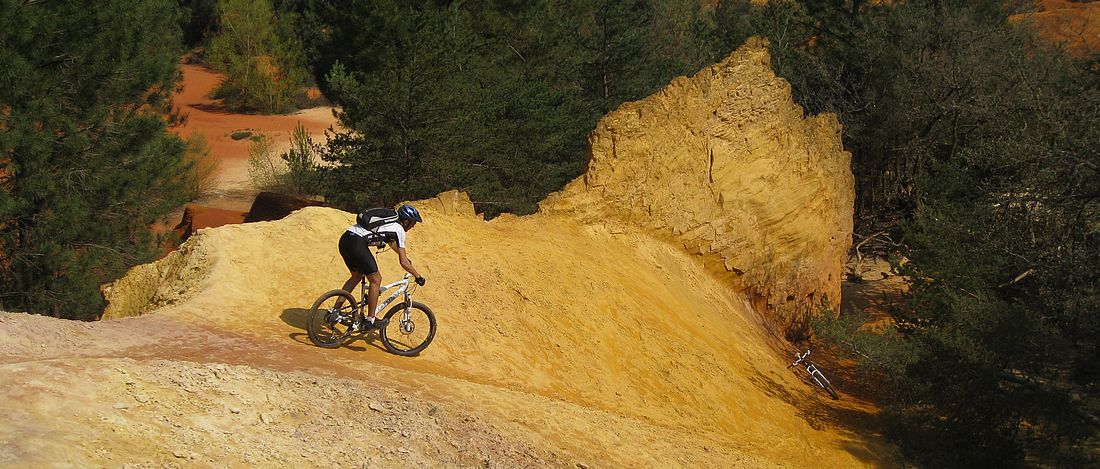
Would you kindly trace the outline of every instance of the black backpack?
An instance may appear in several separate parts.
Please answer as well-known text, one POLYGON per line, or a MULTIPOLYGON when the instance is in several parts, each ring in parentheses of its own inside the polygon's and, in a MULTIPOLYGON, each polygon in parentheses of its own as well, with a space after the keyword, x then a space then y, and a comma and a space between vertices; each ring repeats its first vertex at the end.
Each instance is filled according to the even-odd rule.
POLYGON ((389 223, 397 222, 399 218, 396 210, 388 208, 372 208, 363 211, 357 215, 356 221, 359 226, 373 232, 376 228, 389 223))

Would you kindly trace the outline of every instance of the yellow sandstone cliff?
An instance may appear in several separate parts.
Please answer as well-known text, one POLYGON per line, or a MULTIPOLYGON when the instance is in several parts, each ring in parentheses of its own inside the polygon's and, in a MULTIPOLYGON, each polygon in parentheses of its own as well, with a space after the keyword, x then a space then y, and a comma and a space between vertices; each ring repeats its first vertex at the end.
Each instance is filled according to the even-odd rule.
POLYGON ((854 186, 849 153, 842 149, 839 123, 833 115, 807 117, 793 100, 789 83, 772 73, 766 42, 754 38, 727 59, 688 78, 681 77, 647 99, 626 104, 602 119, 589 137, 591 158, 586 174, 540 204, 542 212, 573 214, 588 222, 609 222, 628 227, 639 227, 702 255, 709 270, 726 276, 751 299, 758 312, 764 314, 767 326, 790 339, 802 337, 806 318, 824 304, 835 310, 839 300, 842 264, 852 240, 854 186))

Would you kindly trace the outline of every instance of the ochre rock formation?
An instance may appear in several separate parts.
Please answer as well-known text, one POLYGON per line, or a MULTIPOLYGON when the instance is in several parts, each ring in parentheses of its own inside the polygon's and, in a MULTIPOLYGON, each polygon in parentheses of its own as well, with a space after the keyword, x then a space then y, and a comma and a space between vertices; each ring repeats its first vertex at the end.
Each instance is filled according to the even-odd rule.
POLYGON ((1028 27, 1034 28, 1039 36, 1053 44, 1065 48, 1069 53, 1078 57, 1086 57, 1100 50, 1100 2, 1056 0, 1045 0, 1039 3, 1039 11, 1010 16, 1010 22, 1023 23, 1028 27))
MULTIPOLYGON (((453 192, 416 202, 426 221, 409 233, 408 255, 428 281, 412 298, 431 307, 440 322, 434 342, 418 358, 394 357, 381 348, 377 334, 367 334, 336 350, 311 346, 304 330, 314 299, 346 281, 347 271, 336 247, 341 233, 356 220, 353 213, 322 207, 306 207, 281 220, 231 225, 197 231, 178 251, 156 263, 132 270, 112 291, 111 306, 127 304, 141 316, 97 323, 130 331, 134 338, 152 342, 147 348, 131 347, 127 353, 162 354, 175 360, 224 361, 308 370, 316 375, 353 377, 440 400, 413 410, 423 416, 432 406, 466 409, 547 455, 550 451, 595 467, 861 467, 875 464, 883 450, 866 435, 827 429, 827 420, 802 408, 823 409, 822 395, 805 382, 800 370, 786 370, 790 354, 776 354, 773 341, 729 284, 706 271, 700 256, 643 232, 601 223, 582 224, 572 215, 544 213, 483 220, 463 193, 453 192)), ((363 406, 361 411, 334 414, 278 414, 289 427, 313 428, 349 420, 389 418, 363 406)), ((242 405, 228 390, 206 404, 217 423, 207 423, 213 442, 227 431, 241 432, 229 407, 242 405)), ((390 250, 376 254, 384 284, 401 278, 396 255, 390 250)), ((282 409, 301 409, 317 402, 288 401, 287 389, 263 388, 282 409)), ((145 439, 159 456, 174 435, 160 430, 145 439)), ((210 455, 231 465, 246 465, 234 451, 218 445, 210 455)), ((323 454, 348 447, 343 435, 316 443, 323 454)), ((180 406, 196 398, 182 389, 176 394, 156 398, 180 406)), ((42 392, 32 408, 47 408, 52 396, 42 392)), ((377 420, 366 420, 365 438, 373 438, 377 420)), ((78 466, 102 465, 93 453, 78 466)), ((261 393, 258 412, 273 412, 261 393)), ((86 348, 90 356, 110 356, 101 348, 86 348)), ((416 467, 451 467, 437 459, 416 467)), ((165 411, 153 407, 144 418, 151 419, 165 411)), ((124 346, 104 339, 111 348, 124 346)))
MULTIPOLYGON (((432 345, 414 359, 389 355, 372 332, 334 350, 311 346, 305 331, 314 299, 348 279, 336 242, 356 215, 328 207, 305 207, 282 219, 199 230, 168 258, 135 269, 108 290, 108 317, 143 314, 139 317, 97 323, 89 334, 126 333, 151 345, 142 347, 110 340, 77 350, 91 357, 115 357, 113 349, 169 358, 172 363, 156 363, 170 382, 116 379, 132 390, 165 389, 152 398, 99 409, 131 420, 109 420, 121 428, 150 428, 139 443, 159 462, 176 460, 171 446, 179 437, 156 419, 167 414, 195 444, 222 440, 229 431, 247 442, 274 421, 282 428, 302 428, 309 447, 323 454, 345 454, 348 447, 372 451, 381 437, 391 440, 396 407, 422 417, 467 411, 544 461, 563 456, 568 467, 889 467, 892 452, 864 433, 834 428, 834 404, 826 404, 800 373, 786 368, 793 346, 777 354, 774 337, 757 325, 761 314, 784 335, 797 334, 802 320, 823 299, 837 301, 842 259, 851 240, 852 182, 835 117, 806 117, 792 101, 788 84, 770 73, 765 45, 755 40, 722 63, 674 82, 647 100, 627 104, 605 118, 591 135, 592 160, 586 175, 542 203, 539 214, 482 219, 464 193, 450 192, 415 203, 426 220, 409 233, 407 253, 428 282, 412 298, 431 307, 439 321, 432 345), (356 412, 299 412, 317 404, 298 396, 350 401, 301 374, 258 377, 255 393, 242 394, 226 369, 199 370, 198 385, 175 378, 191 369, 185 361, 213 361, 361 380, 430 404, 363 405, 356 412), (180 409, 210 409, 192 424, 145 402, 164 403, 180 409), (324 434, 334 421, 368 443, 347 442, 345 431, 324 434)), ((242 466, 275 466, 303 453, 279 441, 262 454, 242 454, 234 446, 210 445, 202 460, 242 466)), ((53 409, 66 397, 37 392, 23 400, 0 404, 0 414, 63 426, 73 415, 18 414, 19 409, 53 409)), ((403 440, 409 453, 424 460, 400 460, 407 467, 460 466, 415 436, 403 440)), ((384 283, 397 281, 403 271, 389 249, 376 255, 384 283)), ((78 466, 106 465, 94 446, 68 445, 78 466)), ((478 453, 473 465, 558 466, 555 462, 514 462, 478 453)), ((18 364, 61 348, 35 343, 21 347, 18 364)), ((125 445, 115 433, 99 431, 107 448, 125 445)), ((1 382, 25 383, 22 371, 1 382)), ((93 369, 129 368, 105 362, 93 369)), ((465 428, 447 430, 467 441, 465 428)), ((335 465, 362 464, 337 457, 335 465)), ((95 413, 79 421, 103 422, 95 413)), ((31 324, 26 329, 56 330, 31 324)))
POLYGON ((850 169, 850 154, 842 149, 839 122, 833 114, 807 117, 793 100, 789 83, 772 73, 766 41, 753 38, 724 61, 703 70, 691 78, 679 77, 654 95, 640 101, 627 103, 603 118, 589 137, 590 161, 586 174, 540 204, 541 212, 575 214, 590 223, 616 223, 627 229, 637 227, 680 244, 703 256, 709 269, 725 276, 749 296, 769 327, 791 340, 804 334, 807 317, 825 305, 835 310, 839 299, 844 257, 852 241, 854 182, 850 169))
POLYGON ((207 258, 207 244, 184 242, 179 249, 170 252, 156 262, 135 266, 122 278, 110 284, 103 286, 102 290, 108 304, 100 319, 114 319, 135 316, 188 299, 207 285, 210 263, 207 258))

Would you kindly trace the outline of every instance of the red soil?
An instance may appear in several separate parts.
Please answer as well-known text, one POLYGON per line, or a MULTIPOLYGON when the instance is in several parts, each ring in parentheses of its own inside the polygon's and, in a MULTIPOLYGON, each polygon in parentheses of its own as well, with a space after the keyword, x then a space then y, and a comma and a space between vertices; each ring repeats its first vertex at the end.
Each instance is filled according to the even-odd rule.
POLYGON ((256 192, 248 178, 249 139, 233 140, 230 135, 236 131, 245 130, 266 134, 274 139, 277 148, 284 148, 289 144, 290 134, 299 123, 311 134, 315 141, 323 141, 325 129, 338 126, 332 107, 320 107, 308 109, 285 115, 267 115, 234 113, 226 110, 220 101, 209 97, 210 91, 223 79, 221 75, 199 65, 180 64, 183 77, 181 90, 173 97, 173 104, 178 112, 186 117, 185 123, 172 129, 184 138, 196 133, 202 134, 207 140, 211 156, 219 163, 213 178, 213 189, 216 194, 225 195, 231 192, 245 192, 248 196, 236 201, 217 200, 211 205, 238 210, 245 210, 256 192))
MULTIPOLYGON (((173 107, 184 119, 182 124, 171 129, 184 139, 198 133, 205 137, 211 159, 216 166, 201 198, 181 208, 166 221, 153 227, 154 232, 163 233, 174 228, 185 240, 194 230, 243 222, 259 189, 253 186, 248 174, 248 160, 251 141, 247 138, 235 141, 231 136, 234 132, 246 130, 256 134, 265 134, 274 140, 276 152, 280 152, 289 146, 291 132, 300 124, 308 131, 315 142, 324 141, 326 129, 339 127, 333 107, 318 107, 283 115, 267 115, 235 113, 226 110, 220 101, 209 97, 212 90, 223 79, 222 75, 199 65, 181 64, 182 80, 180 88, 173 98, 173 107)), ((314 88, 307 91, 314 100, 321 94, 314 88)), ((166 246, 166 253, 172 251, 175 246, 166 246)))

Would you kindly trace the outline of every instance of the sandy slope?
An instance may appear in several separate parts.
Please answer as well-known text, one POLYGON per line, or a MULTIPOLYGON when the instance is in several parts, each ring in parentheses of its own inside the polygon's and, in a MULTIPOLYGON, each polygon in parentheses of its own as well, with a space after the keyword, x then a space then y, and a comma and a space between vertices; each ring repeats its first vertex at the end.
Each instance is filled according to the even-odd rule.
MULTIPOLYGON (((342 465, 365 463, 369 466, 612 467, 852 467, 890 463, 892 455, 871 437, 844 427, 840 420, 867 410, 847 400, 833 404, 786 369, 739 296, 705 274, 697 258, 636 232, 611 232, 596 225, 582 227, 545 215, 484 221, 470 214, 446 214, 451 201, 423 209, 428 222, 411 232, 410 253, 430 282, 415 295, 434 309, 441 321, 436 341, 422 356, 410 359, 387 354, 373 336, 333 351, 311 346, 302 329, 306 310, 318 294, 341 284, 345 271, 335 247, 336 236, 353 221, 353 214, 325 208, 306 208, 283 220, 202 230, 162 264, 188 257, 187 267, 172 274, 157 296, 175 302, 152 315, 90 324, 75 324, 24 315, 5 315, 0 326, 0 392, 15 397, 0 403, 0 411, 13 418, 0 428, 0 463, 21 464, 66 461, 80 466, 161 463, 252 465, 322 464, 318 448, 342 465)), ((399 270, 392 253, 381 254, 382 269, 392 281, 399 270)))
POLYGON ((6 398, 1 405, 6 417, 0 428, 0 466, 5 467, 453 467, 527 467, 567 465, 560 458, 504 436, 483 419, 445 401, 423 399, 423 392, 394 381, 369 378, 386 373, 386 367, 372 366, 350 371, 321 361, 308 367, 281 359, 291 351, 277 343, 263 343, 223 331, 216 332, 160 315, 91 324, 62 322, 42 317, 1 313, 0 372, 6 398), (19 340, 38 335, 35 341, 19 340))

